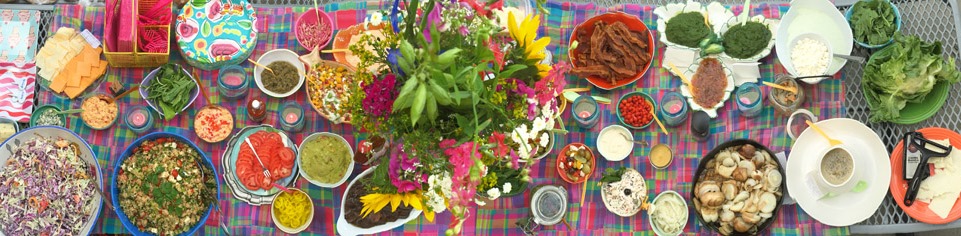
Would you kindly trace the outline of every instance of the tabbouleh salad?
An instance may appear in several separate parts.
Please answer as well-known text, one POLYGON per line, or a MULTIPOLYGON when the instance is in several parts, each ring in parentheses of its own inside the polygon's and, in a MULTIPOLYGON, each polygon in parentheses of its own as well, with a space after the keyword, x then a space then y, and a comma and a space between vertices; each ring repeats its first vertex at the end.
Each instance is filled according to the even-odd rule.
POLYGON ((208 209, 215 190, 215 185, 212 171, 208 168, 201 168, 197 163, 201 156, 197 151, 185 143, 168 138, 160 138, 155 140, 144 141, 122 165, 118 178, 120 208, 141 231, 160 235, 174 235, 184 233, 196 224, 208 209), (203 177, 200 171, 204 171, 203 177))

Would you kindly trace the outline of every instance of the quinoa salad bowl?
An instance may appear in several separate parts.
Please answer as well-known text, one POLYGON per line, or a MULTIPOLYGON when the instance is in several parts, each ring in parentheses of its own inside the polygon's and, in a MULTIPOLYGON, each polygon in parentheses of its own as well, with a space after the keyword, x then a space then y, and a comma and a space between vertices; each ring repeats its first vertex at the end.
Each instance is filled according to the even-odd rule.
POLYGON ((119 219, 124 227, 133 235, 193 235, 206 221, 214 209, 212 203, 219 202, 220 185, 217 181, 216 169, 206 154, 191 141, 178 134, 162 132, 155 132, 139 138, 126 148, 114 164, 110 189, 111 199, 119 219))
POLYGON ((98 220, 102 209, 103 199, 96 189, 104 187, 101 168, 89 144, 75 133, 59 126, 41 126, 23 130, 0 144, 0 202, 4 207, 0 208, 0 235, 40 235, 45 232, 51 235, 88 235, 98 220))

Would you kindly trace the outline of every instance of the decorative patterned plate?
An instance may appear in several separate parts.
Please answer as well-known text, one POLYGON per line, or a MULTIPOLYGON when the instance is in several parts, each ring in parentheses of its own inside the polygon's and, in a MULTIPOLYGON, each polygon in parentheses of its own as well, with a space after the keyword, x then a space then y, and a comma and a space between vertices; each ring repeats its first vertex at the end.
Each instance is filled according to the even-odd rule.
MULTIPOLYGON (((229 139, 227 148, 222 156, 221 163, 224 170, 223 176, 234 197, 251 205, 257 205, 270 204, 275 196, 281 191, 275 188, 268 190, 261 189, 254 191, 247 189, 240 181, 236 171, 236 163, 241 145, 246 145, 245 138, 258 131, 276 132, 280 134, 286 146, 293 149, 298 159, 300 157, 295 144, 285 133, 268 125, 259 125, 255 126, 248 126, 242 129, 229 139)), ((299 174, 299 166, 296 164, 300 161, 295 159, 291 175, 283 179, 277 181, 276 183, 283 186, 292 186, 296 181, 299 174)))
MULTIPOLYGON (((707 113, 710 118, 717 118, 717 110, 724 106, 724 104, 729 98, 735 87, 735 81, 734 83, 733 73, 728 66, 718 59, 720 62, 726 74, 727 81, 727 85, 724 89, 724 97, 716 104, 712 107, 703 107, 695 102, 691 90, 686 84, 682 84, 680 88, 681 94, 688 98, 688 102, 692 110, 699 111, 703 111, 707 113)), ((703 59, 699 58, 689 67, 687 71, 684 71, 685 77, 693 81, 695 73, 699 67, 700 63, 703 59)))

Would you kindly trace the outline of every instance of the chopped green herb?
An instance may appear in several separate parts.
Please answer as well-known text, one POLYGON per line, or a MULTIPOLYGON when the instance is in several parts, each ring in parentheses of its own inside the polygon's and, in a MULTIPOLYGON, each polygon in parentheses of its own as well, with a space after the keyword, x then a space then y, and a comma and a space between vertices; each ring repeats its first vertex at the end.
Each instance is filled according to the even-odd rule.
POLYGON ((723 34, 723 44, 726 54, 735 58, 748 58, 758 54, 768 45, 773 35, 766 25, 758 22, 748 22, 744 24, 738 23, 728 29, 728 31, 723 34))
POLYGON ((710 27, 706 25, 704 16, 699 12, 685 12, 672 17, 666 24, 665 34, 666 34, 668 41, 684 46, 693 48, 698 46, 702 39, 709 36, 712 32, 710 27))

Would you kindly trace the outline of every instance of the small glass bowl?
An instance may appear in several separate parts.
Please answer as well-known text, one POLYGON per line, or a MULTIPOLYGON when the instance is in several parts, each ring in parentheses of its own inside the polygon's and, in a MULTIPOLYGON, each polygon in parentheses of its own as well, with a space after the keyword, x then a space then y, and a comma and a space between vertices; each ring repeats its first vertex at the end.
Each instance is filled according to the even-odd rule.
POLYGON ((247 73, 244 68, 236 65, 230 65, 220 69, 217 82, 218 88, 220 95, 226 98, 231 99, 235 99, 246 96, 249 88, 249 77, 247 73), (241 83, 237 85, 230 85, 225 82, 226 75, 230 74, 235 74, 239 76, 241 80, 241 83))
POLYGON ((785 82, 794 86, 788 85, 788 87, 794 87, 798 90, 792 103, 782 103, 778 97, 783 96, 789 96, 790 92, 772 88, 772 89, 768 94, 769 103, 775 108, 776 113, 782 116, 788 116, 798 109, 804 102, 805 98, 805 94, 803 86, 791 76, 782 74, 777 76, 775 83, 778 84, 785 82))

